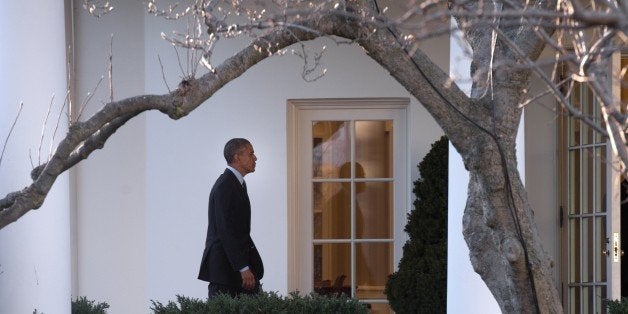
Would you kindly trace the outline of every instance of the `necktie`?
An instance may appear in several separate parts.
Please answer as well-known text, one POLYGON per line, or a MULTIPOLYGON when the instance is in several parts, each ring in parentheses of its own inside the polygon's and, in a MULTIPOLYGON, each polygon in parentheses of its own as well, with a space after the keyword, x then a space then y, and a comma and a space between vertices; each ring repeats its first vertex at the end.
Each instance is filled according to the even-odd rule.
POLYGON ((246 194, 247 193, 248 195, 247 188, 246 183, 247 182, 243 181, 242 186, 246 194))

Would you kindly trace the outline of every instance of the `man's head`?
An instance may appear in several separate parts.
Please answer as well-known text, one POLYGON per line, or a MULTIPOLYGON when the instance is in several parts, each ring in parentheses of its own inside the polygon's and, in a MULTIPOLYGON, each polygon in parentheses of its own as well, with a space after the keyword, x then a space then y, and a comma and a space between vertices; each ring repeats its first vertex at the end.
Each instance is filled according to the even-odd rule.
POLYGON ((247 174, 255 171, 257 157, 255 156, 253 148, 251 144, 248 140, 241 138, 235 138, 228 141, 225 145, 223 153, 227 163, 232 167, 240 172, 243 176, 247 174))

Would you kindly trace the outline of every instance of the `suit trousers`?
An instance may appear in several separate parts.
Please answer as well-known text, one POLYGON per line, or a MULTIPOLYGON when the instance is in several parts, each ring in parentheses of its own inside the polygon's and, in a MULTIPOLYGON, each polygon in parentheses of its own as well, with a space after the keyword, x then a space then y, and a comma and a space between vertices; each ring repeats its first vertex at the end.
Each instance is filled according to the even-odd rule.
POLYGON ((260 293, 260 286, 258 281, 255 286, 252 290, 246 290, 241 287, 226 285, 218 283, 209 283, 208 288, 208 298, 210 299, 216 297, 220 294, 226 294, 232 297, 232 298, 243 294, 251 295, 255 295, 260 293))

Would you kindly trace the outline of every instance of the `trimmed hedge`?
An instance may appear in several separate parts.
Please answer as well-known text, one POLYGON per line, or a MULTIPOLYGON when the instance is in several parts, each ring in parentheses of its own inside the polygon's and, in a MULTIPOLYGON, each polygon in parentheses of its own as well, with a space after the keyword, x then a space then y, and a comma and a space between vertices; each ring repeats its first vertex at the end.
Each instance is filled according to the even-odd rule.
POLYGON ((608 313, 611 314, 628 314, 628 298, 624 297, 623 297, 619 300, 605 300, 608 308, 608 313))
POLYGON ((448 183, 448 139, 444 136, 433 144, 431 149, 418 166, 421 178, 414 182, 414 192, 416 196, 413 209, 408 215, 408 222, 404 230, 409 234, 409 239, 403 247, 403 254, 398 271, 391 275, 387 283, 385 292, 393 310, 398 313, 446 313, 447 251, 447 205, 448 183))
POLYGON ((322 296, 315 294, 305 296, 301 296, 296 292, 291 293, 288 297, 282 297, 273 292, 262 292, 256 296, 243 295, 233 298, 228 295, 220 295, 215 298, 203 300, 177 295, 177 302, 170 301, 165 305, 157 301, 152 300, 152 305, 151 310, 156 314, 175 314, 184 313, 188 314, 213 313, 364 313, 368 313, 367 305, 359 302, 357 299, 352 299, 345 296, 336 297, 322 296))
POLYGON ((92 300, 88 300, 85 296, 81 296, 74 300, 72 300, 71 307, 71 314, 106 314, 106 310, 110 306, 105 302, 97 302, 92 300))

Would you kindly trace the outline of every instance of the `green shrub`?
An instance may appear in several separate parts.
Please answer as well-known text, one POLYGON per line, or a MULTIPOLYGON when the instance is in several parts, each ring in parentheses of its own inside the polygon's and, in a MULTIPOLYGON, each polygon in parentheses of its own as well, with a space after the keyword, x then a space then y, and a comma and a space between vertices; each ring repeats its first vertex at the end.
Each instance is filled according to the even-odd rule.
POLYGON ((177 299, 176 303, 170 300, 166 306, 157 301, 151 300, 152 304, 151 310, 156 314, 173 314, 184 313, 188 314, 201 313, 368 313, 367 305, 359 302, 357 299, 348 298, 344 296, 338 297, 321 296, 316 294, 301 296, 295 292, 286 297, 282 297, 273 292, 262 292, 256 296, 243 295, 233 298, 228 295, 220 295, 215 298, 204 300, 177 295, 177 299))
POLYGON ((105 302, 101 302, 97 303, 92 300, 88 300, 85 296, 77 297, 77 299, 72 301, 71 310, 72 314, 106 314, 106 309, 110 306, 105 302))
POLYGON ((606 304, 608 308, 608 313, 611 314, 628 314, 628 298, 622 296, 621 300, 606 300, 606 304))
POLYGON ((414 182, 414 192, 416 196, 413 209, 408 216, 408 222, 404 230, 409 234, 409 239, 403 247, 403 255, 400 261, 398 271, 391 275, 387 283, 385 292, 393 310, 398 313, 446 313, 447 249, 447 205, 448 183, 448 140, 444 136, 433 144, 431 149, 418 166, 421 178, 414 182))

